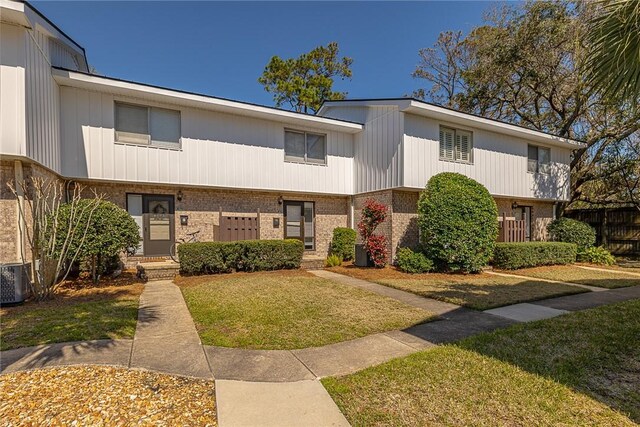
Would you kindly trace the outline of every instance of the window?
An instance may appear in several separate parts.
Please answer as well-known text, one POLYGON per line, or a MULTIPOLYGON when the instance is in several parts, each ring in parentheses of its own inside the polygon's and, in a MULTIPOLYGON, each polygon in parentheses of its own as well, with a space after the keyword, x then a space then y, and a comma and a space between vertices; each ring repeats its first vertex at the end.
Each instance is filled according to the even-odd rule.
POLYGON ((170 146, 175 146, 179 144, 181 131, 181 120, 180 111, 161 108, 143 106, 116 102, 115 105, 115 119, 116 141, 119 142, 143 144, 150 144, 170 146))
POLYGON ((299 131, 285 130, 285 141, 284 145, 285 151, 285 161, 301 162, 326 165, 326 135, 312 133, 299 131))
POLYGON ((550 149, 542 147, 532 145, 528 145, 528 164, 527 168, 529 173, 542 173, 546 174, 550 173, 550 149))
POLYGON ((472 133, 467 131, 460 130, 444 127, 440 127, 440 133, 439 138, 440 144, 439 155, 441 160, 456 161, 456 162, 471 163, 473 162, 473 158, 472 154, 473 150, 472 133))

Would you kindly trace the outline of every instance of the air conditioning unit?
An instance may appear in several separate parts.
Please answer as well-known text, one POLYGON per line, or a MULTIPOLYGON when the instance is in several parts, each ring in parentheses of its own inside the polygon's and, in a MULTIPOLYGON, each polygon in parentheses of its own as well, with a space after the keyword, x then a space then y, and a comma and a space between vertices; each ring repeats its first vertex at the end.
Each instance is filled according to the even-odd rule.
POLYGON ((6 264, 0 264, 0 304, 14 304, 23 302, 28 297, 30 276, 30 263, 10 263, 6 264))

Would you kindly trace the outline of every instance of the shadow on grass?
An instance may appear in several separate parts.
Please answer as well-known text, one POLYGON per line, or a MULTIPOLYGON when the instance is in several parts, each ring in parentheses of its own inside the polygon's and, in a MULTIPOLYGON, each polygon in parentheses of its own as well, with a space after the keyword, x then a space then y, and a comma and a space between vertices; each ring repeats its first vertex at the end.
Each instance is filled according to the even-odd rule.
POLYGON ((0 372, 10 371, 18 369, 31 369, 57 365, 85 363, 129 364, 130 351, 135 330, 137 325, 152 323, 158 320, 158 310, 152 306, 139 307, 138 298, 131 298, 130 291, 122 289, 98 299, 92 298, 63 298, 43 303, 31 303, 18 307, 13 307, 14 311, 5 309, 3 314, 2 341, 3 350, 0 354, 0 372), (117 298, 122 295, 129 298, 117 298))
POLYGON ((547 320, 517 325, 504 329, 472 336, 478 328, 488 330, 497 329, 508 325, 501 325, 484 313, 465 313, 463 309, 451 313, 453 320, 449 326, 443 321, 411 328, 407 332, 436 343, 453 343, 457 346, 510 364, 530 373, 554 380, 626 414, 636 422, 640 422, 640 394, 638 390, 640 379, 640 301, 632 300, 627 302, 574 313, 547 320))
POLYGON ((440 285, 429 285, 428 289, 421 290, 419 285, 413 287, 409 284, 403 286, 401 282, 397 283, 390 281, 380 281, 381 284, 416 294, 423 297, 435 299, 478 310, 485 310, 498 307, 525 302, 537 301, 550 298, 587 292, 588 290, 578 287, 544 282, 533 279, 523 281, 517 284, 511 284, 491 283, 485 284, 458 282, 453 282, 440 285))

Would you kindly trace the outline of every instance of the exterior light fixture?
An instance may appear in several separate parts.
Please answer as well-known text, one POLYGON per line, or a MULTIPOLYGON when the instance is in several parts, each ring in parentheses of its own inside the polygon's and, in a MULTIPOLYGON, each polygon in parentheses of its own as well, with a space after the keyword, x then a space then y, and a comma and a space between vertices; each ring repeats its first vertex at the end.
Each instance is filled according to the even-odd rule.
POLYGON ((519 207, 518 203, 514 201, 512 204, 512 209, 515 209, 519 207))
POLYGON ((281 205, 283 204, 283 197, 281 196, 279 196, 277 200, 278 204, 281 205))
POLYGON ((183 194, 181 190, 179 190, 176 195, 176 197, 178 201, 182 201, 183 199, 183 194))

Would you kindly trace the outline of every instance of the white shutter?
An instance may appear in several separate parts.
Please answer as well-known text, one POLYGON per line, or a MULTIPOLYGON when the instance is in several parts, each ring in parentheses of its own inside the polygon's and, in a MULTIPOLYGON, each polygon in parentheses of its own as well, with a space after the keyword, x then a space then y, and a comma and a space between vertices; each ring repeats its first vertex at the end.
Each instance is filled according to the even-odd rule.
POLYGON ((463 162, 471 162, 471 153, 472 149, 471 134, 467 132, 461 131, 456 131, 456 156, 455 160, 463 162))
POLYGON ((440 146, 439 155, 441 159, 454 160, 454 130, 441 127, 440 130, 439 141, 440 139, 440 146))

